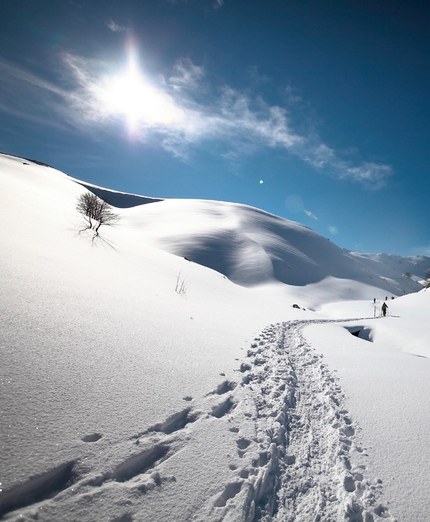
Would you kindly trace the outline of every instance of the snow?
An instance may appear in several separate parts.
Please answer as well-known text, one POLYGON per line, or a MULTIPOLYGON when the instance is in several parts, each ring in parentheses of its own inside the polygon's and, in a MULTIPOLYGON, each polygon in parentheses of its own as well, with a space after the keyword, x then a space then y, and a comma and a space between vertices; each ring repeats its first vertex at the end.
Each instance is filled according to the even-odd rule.
POLYGON ((428 486, 430 459, 428 448, 428 435, 430 428, 430 360, 394 350, 381 343, 371 343, 351 336, 339 326, 325 326, 324 331, 316 325, 306 328, 306 340, 320 352, 329 366, 337 371, 340 385, 347 397, 345 404, 360 428, 360 438, 369 455, 366 472, 381 479, 390 510, 400 520, 426 520, 428 516, 428 486), (338 341, 333 343, 333 337, 338 341))
POLYGON ((384 300, 385 298, 377 299, 375 305, 370 301, 349 301, 329 303, 321 307, 320 311, 334 318, 344 318, 353 317, 354 313, 362 317, 379 317, 381 313, 381 307, 384 302, 388 305, 387 316, 384 321, 362 320, 357 323, 351 323, 351 329, 356 331, 363 329, 367 330, 366 336, 372 341, 378 344, 382 344, 393 349, 424 357, 430 358, 430 348, 427 323, 430 306, 430 291, 422 290, 417 293, 406 295, 399 299, 384 300))
POLYGON ((12 156, 0 155, 2 226, 0 236, 2 252, 0 276, 1 417, 0 512, 4 520, 76 521, 292 520, 426 520, 430 502, 423 486, 430 480, 429 454, 426 443, 429 384, 429 291, 418 291, 430 259, 352 253, 341 249, 304 226, 244 205, 212 201, 164 200, 119 193, 80 182, 52 168, 12 156), (102 227, 99 239, 83 228, 76 206, 77 198, 89 189, 110 200, 121 218, 116 228, 102 227), (377 298, 377 312, 387 296, 390 317, 374 319, 373 298, 377 298), (359 331, 359 337, 352 336, 345 327, 359 331))

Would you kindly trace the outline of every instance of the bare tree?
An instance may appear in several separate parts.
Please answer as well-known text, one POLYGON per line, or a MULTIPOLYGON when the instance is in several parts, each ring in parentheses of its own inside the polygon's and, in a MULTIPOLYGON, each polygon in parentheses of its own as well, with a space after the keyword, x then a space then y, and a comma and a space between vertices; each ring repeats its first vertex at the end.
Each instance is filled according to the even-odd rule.
POLYGON ((80 214, 84 217, 86 225, 85 230, 90 229, 94 230, 94 237, 99 236, 99 230, 102 225, 109 226, 114 226, 119 222, 119 217, 112 209, 111 205, 105 201, 99 198, 94 194, 88 192, 83 194, 78 198, 78 202, 76 208, 80 214))

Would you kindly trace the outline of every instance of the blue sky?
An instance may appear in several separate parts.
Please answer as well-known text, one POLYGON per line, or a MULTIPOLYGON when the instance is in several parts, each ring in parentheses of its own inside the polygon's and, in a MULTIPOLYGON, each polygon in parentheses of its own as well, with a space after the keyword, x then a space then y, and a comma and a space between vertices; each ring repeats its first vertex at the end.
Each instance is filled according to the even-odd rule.
POLYGON ((363 252, 384 252, 401 255, 430 254, 430 222, 428 209, 430 154, 430 3, 390 0, 124 0, 64 1, 2 0, 0 7, 2 30, 0 34, 0 151, 43 161, 77 178, 114 189, 151 196, 214 199, 249 204, 309 226, 342 247, 363 252))

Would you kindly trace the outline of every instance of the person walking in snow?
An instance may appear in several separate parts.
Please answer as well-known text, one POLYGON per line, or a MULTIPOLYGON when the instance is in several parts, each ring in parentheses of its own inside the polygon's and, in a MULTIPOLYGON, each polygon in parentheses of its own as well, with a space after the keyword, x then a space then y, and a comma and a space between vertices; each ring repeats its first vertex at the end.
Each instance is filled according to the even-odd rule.
POLYGON ((388 306, 386 303, 387 302, 384 302, 381 308, 383 316, 385 317, 387 312, 388 306))

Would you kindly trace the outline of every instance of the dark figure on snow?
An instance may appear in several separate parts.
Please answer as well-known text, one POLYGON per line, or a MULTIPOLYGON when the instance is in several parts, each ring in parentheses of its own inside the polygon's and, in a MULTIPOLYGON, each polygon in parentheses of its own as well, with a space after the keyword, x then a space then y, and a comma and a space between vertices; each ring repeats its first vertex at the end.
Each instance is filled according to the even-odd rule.
POLYGON ((382 311, 383 316, 385 317, 387 312, 388 306, 385 302, 384 302, 381 309, 382 311))

